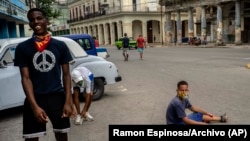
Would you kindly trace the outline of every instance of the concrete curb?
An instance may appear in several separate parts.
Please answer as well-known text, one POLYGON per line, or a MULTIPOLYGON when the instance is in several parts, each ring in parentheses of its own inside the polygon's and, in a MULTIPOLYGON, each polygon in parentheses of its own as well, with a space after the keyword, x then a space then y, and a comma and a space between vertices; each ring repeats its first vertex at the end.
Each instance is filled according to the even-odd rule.
POLYGON ((244 45, 236 45, 230 44, 223 46, 215 46, 214 44, 200 45, 197 46, 184 44, 182 45, 175 45, 177 46, 173 45, 163 45, 155 44, 151 44, 150 47, 156 47, 154 48, 161 47, 180 47, 195 48, 249 48, 250 50, 250 44, 244 45))

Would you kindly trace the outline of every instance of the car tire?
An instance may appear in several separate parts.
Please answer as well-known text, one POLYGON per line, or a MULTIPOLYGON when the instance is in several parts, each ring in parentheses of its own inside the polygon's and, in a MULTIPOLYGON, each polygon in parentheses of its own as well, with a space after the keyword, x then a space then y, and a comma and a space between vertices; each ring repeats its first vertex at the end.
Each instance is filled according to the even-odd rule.
POLYGON ((94 100, 98 100, 101 99, 104 93, 104 81, 100 78, 95 78, 94 83, 94 91, 92 99, 94 100))
MULTIPOLYGON (((104 93, 104 83, 102 79, 100 78, 95 78, 94 81, 94 87, 92 99, 93 101, 101 99, 104 93)), ((85 101, 86 91, 84 90, 85 91, 81 94, 79 96, 80 101, 85 101)))

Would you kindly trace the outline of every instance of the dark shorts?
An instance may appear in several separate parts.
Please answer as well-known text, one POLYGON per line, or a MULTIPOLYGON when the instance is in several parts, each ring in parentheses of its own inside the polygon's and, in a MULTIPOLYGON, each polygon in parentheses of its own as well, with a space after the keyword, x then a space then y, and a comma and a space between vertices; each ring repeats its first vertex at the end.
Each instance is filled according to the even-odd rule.
POLYGON ((202 120, 203 114, 201 113, 197 113, 195 112, 190 114, 189 113, 188 118, 196 121, 202 122, 202 120))
MULTIPOLYGON (((53 126, 53 131, 57 133, 67 133, 70 129, 70 122, 69 118, 61 118, 65 101, 65 97, 64 93, 60 93, 54 94, 55 93, 51 94, 45 94, 39 95, 35 97, 38 104, 46 113, 49 118, 51 123, 53 126)), ((38 122, 37 121, 29 104, 26 98, 24 104, 23 123, 23 137, 26 138, 31 138, 38 137, 46 135, 46 123, 42 123, 38 122)))
MULTIPOLYGON (((196 121, 202 122, 203 113, 202 115, 202 113, 192 112, 194 113, 189 113, 191 114, 187 115, 188 118, 196 121)), ((181 121, 175 124, 172 124, 173 125, 185 125, 185 124, 181 119, 181 121)), ((167 124, 170 125, 171 125, 171 124, 167 124)))

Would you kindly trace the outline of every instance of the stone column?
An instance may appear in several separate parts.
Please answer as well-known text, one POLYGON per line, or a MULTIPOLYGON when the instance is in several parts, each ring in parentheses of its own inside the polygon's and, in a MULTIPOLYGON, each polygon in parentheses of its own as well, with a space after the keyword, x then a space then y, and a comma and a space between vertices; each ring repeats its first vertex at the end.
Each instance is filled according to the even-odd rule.
POLYGON ((178 10, 177 13, 177 41, 178 45, 181 45, 182 43, 182 32, 181 19, 180 10, 178 10))
POLYGON ((205 40, 206 42, 206 31, 207 27, 206 22, 205 7, 203 5, 201 8, 201 30, 202 40, 204 41, 205 40))
POLYGON ((123 37, 122 32, 122 23, 120 22, 118 22, 117 27, 117 31, 118 39, 122 37, 123 37))
POLYGON ((103 25, 101 24, 99 25, 98 26, 98 36, 99 44, 104 44, 104 40, 103 31, 103 25))
POLYGON ((146 22, 142 22, 142 35, 143 37, 147 37, 147 23, 146 22))
POLYGON ((102 45, 102 38, 101 29, 100 25, 97 25, 97 29, 98 33, 97 31, 97 37, 100 45, 101 43, 102 45))
POLYGON ((222 9, 220 4, 218 4, 217 7, 217 38, 216 45, 220 45, 218 46, 223 45, 224 45, 223 38, 223 33, 222 35, 223 30, 222 15, 222 9))
POLYGON ((114 34, 115 30, 115 26, 114 23, 110 23, 110 29, 111 41, 110 41, 112 46, 112 44, 115 44, 115 32, 114 34))
POLYGON ((109 39, 108 28, 108 24, 105 24, 104 27, 104 43, 106 46, 109 42, 108 37, 109 39))
POLYGON ((99 41, 99 30, 98 25, 94 26, 96 27, 96 37, 99 41))
POLYGON ((81 27, 81 33, 84 34, 85 34, 85 27, 81 27))
POLYGON ((83 29, 85 34, 88 34, 88 30, 87 27, 83 27, 85 28, 83 29))
POLYGON ((92 30, 91 35, 92 36, 96 36, 96 34, 95 25, 92 25, 91 28, 91 32, 92 30))
POLYGON ((144 38, 146 43, 145 46, 148 47, 148 43, 147 30, 147 22, 143 21, 142 24, 142 35, 144 38))
POLYGON ((194 36, 194 26, 193 15, 193 11, 192 13, 193 8, 191 6, 188 10, 188 30, 189 38, 195 37, 194 36))
POLYGON ((92 30, 92 26, 88 26, 88 34, 90 34, 92 36, 93 35, 92 30))
POLYGON ((95 25, 93 25, 93 35, 91 36, 95 36, 97 39, 97 26, 95 25))
POLYGON ((236 45, 240 45, 241 43, 241 16, 240 5, 240 1, 238 0, 235 2, 235 43, 236 45))
POLYGON ((171 27, 172 29, 171 20, 171 12, 166 12, 166 29, 165 27, 166 31, 165 33, 166 35, 165 34, 166 44, 169 45, 172 43, 172 34, 171 27))

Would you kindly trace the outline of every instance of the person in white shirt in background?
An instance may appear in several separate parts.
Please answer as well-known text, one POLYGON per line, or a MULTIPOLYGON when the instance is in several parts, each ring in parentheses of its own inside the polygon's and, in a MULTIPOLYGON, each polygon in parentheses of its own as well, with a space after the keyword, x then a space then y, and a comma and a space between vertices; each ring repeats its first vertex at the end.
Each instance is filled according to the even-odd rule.
POLYGON ((75 106, 77 114, 75 118, 75 124, 79 125, 82 124, 83 120, 89 121, 93 121, 94 119, 89 113, 88 111, 90 106, 92 102, 92 98, 94 86, 94 76, 92 72, 88 69, 85 67, 78 67, 74 69, 73 68, 72 74, 71 72, 73 91, 73 102, 75 106), (85 103, 83 108, 81 112, 80 110, 80 105, 79 98, 79 94, 84 91, 84 88, 86 93, 85 99, 85 103))

